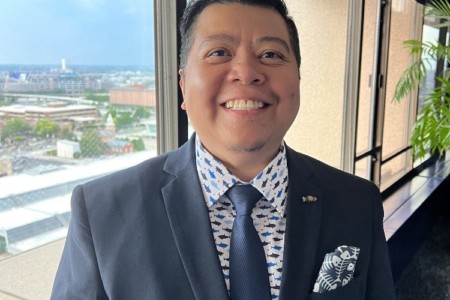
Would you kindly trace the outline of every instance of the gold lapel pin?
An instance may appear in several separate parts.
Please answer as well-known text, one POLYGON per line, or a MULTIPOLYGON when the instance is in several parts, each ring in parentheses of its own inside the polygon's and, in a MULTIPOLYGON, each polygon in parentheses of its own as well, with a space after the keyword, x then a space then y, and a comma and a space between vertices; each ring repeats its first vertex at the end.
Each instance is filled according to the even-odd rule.
POLYGON ((304 196, 302 197, 302 201, 305 203, 311 203, 317 201, 317 197, 310 195, 306 196, 304 196))

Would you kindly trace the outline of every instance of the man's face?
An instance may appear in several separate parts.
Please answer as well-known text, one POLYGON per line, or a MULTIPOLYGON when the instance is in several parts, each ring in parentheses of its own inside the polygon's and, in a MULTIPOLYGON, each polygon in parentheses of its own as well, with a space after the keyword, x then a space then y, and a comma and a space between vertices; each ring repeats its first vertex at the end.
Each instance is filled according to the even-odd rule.
POLYGON ((182 106, 186 111, 196 132, 204 145, 211 153, 224 162, 232 154, 274 156, 277 151, 286 132, 296 117, 299 107, 299 75, 294 53, 290 45, 288 32, 284 20, 275 10, 254 6, 238 4, 211 4, 199 15, 194 25, 194 37, 186 66, 181 72, 180 84, 184 99, 182 106))

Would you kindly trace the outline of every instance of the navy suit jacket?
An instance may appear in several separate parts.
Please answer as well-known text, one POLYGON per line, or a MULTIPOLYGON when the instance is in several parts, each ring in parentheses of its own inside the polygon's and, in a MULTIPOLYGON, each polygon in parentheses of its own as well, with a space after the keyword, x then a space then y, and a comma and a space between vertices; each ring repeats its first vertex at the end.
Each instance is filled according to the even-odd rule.
MULTIPOLYGON (((74 189, 72 197, 72 217, 65 246, 52 291, 52 299, 113 299, 222 300, 229 299, 212 232, 207 208, 196 171, 194 138, 177 150, 146 161, 136 166, 78 186, 74 189)), ((289 187, 286 212, 287 222, 280 299, 395 299, 386 243, 382 225, 383 212, 379 190, 371 183, 330 167, 314 159, 287 148, 289 187), (355 271, 355 279, 345 287, 324 294, 311 294, 325 254, 342 245, 355 246, 361 248, 355 271), (302 202, 305 196, 313 196, 318 199, 314 202, 302 202)))

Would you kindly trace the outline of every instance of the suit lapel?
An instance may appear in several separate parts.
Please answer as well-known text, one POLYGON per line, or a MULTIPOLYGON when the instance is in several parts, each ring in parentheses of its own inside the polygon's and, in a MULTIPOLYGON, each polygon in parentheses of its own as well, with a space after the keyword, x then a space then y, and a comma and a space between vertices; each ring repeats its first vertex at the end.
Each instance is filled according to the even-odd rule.
POLYGON ((316 186, 313 174, 302 156, 288 148, 287 154, 289 175, 289 187, 286 212, 286 223, 285 242, 280 299, 301 299, 306 298, 307 294, 312 290, 314 284, 313 280, 317 277, 314 268, 320 230, 322 209, 321 192, 316 186))
POLYGON ((169 156, 165 166, 165 171, 174 175, 175 179, 161 189, 174 238, 187 275, 191 284, 196 299, 228 299, 228 294, 219 261, 211 228, 208 212, 198 178, 196 169, 194 152, 195 144, 192 137, 189 142, 169 156))

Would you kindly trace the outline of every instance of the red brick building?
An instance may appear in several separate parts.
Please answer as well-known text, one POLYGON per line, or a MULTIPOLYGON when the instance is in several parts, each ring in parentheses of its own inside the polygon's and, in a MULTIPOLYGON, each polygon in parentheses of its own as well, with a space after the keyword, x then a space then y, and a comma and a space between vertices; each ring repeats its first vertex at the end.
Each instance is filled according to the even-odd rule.
POLYGON ((132 106, 155 107, 156 105, 156 97, 155 90, 151 90, 142 85, 135 85, 129 87, 117 88, 111 89, 109 93, 110 97, 110 103, 114 105, 128 105, 132 106))

